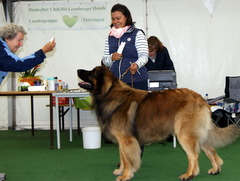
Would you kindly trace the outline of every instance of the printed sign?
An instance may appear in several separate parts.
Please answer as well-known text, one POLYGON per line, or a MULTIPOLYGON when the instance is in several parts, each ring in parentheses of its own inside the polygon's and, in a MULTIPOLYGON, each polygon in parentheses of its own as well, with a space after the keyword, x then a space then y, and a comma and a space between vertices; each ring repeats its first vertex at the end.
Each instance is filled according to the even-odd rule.
POLYGON ((21 19, 21 21, 26 21, 21 23, 26 25, 30 30, 51 30, 55 29, 59 30, 88 29, 103 29, 108 27, 109 23, 108 19, 109 13, 106 2, 86 2, 82 3, 70 2, 56 2, 54 3, 45 1, 40 3, 39 2, 35 3, 24 3, 22 2, 17 5, 21 9, 21 13, 18 14, 19 18, 16 19, 21 19))

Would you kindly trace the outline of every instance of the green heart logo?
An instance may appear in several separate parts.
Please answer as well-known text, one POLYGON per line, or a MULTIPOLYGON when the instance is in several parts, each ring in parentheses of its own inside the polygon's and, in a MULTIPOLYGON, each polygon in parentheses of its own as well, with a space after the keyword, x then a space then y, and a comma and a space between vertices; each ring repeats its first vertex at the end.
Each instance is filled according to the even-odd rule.
POLYGON ((74 16, 70 18, 68 15, 64 15, 63 18, 63 22, 70 28, 75 25, 78 19, 78 17, 76 16, 74 16))

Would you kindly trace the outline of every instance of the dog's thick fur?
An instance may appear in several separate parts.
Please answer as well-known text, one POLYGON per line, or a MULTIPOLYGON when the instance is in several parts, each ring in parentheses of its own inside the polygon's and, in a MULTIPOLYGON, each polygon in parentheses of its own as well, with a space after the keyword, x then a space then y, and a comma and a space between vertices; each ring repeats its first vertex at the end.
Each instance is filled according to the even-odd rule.
POLYGON ((93 105, 96 110, 100 127, 104 135, 109 139, 119 144, 120 160, 120 167, 112 172, 118 176, 116 181, 124 181, 129 180, 133 177, 135 172, 140 168, 141 160, 140 156, 141 152, 140 146, 149 143, 162 141, 172 134, 176 135, 178 140, 186 154, 189 162, 187 171, 179 177, 182 180, 188 180, 199 174, 199 167, 198 160, 200 148, 204 151, 211 162, 212 168, 208 170, 208 174, 218 174, 221 170, 223 163, 222 159, 216 154, 215 147, 224 146, 233 142, 239 136, 239 128, 235 125, 231 125, 225 128, 218 128, 213 123, 211 117, 211 111, 209 106, 203 98, 198 94, 188 89, 178 89, 150 92, 134 89, 130 87, 115 77, 111 71, 104 67, 97 67, 90 71, 79 69, 78 74, 79 78, 91 84, 79 85, 87 90, 91 93, 93 100, 93 105))

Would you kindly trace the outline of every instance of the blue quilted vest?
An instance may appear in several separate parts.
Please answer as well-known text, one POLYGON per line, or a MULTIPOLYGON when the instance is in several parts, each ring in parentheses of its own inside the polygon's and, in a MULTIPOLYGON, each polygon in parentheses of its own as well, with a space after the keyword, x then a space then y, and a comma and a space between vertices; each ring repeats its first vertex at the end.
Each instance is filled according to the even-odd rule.
MULTIPOLYGON (((136 35, 138 31, 142 31, 139 29, 133 27, 135 26, 132 26, 123 34, 121 38, 116 38, 112 36, 109 36, 108 43, 109 41, 109 54, 111 54, 115 52, 117 52, 118 48, 121 43, 122 42, 126 42, 125 46, 122 52, 123 56, 122 60, 118 61, 113 61, 113 63, 110 69, 114 74, 114 75, 120 79, 122 74, 128 69, 131 64, 138 60, 138 54, 136 49, 135 44, 136 35)), ((139 82, 147 80, 147 70, 145 66, 144 66, 137 71, 133 76, 133 81, 135 82, 139 82)), ((128 71, 121 80, 125 82, 126 83, 130 83, 131 81, 131 75, 130 71, 128 71)))

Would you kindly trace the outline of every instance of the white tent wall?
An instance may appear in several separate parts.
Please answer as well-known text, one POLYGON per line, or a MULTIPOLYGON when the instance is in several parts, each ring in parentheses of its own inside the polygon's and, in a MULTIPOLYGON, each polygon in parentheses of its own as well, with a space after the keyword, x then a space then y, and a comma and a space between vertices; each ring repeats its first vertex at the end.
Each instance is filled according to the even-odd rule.
MULTIPOLYGON (((0 129, 3 128, 8 127, 8 106, 4 106, 2 105, 7 105, 8 103, 8 102, 7 98, 0 98, 0 106, 1 104, 0 109, 0 129)), ((3 6, 2 2, 0 2, 0 27, 6 24, 6 22, 3 6)), ((4 82, 2 86, 0 86, 0 91, 6 91, 7 89, 7 84, 5 83, 4 82)), ((7 82, 7 78, 6 80, 3 81, 6 82, 7 82)))
MULTIPOLYGON (((208 93, 210 97, 216 97, 224 94, 225 80, 225 76, 230 75, 239 75, 239 65, 238 61, 240 58, 239 50, 240 46, 240 38, 238 35, 240 31, 240 24, 238 23, 240 19, 240 1, 234 0, 217 0, 213 1, 201 0, 136 0, 114 1, 106 0, 109 12, 109 25, 110 23, 110 8, 116 3, 121 3, 126 5, 130 10, 137 27, 142 28, 148 36, 154 35, 158 37, 168 49, 171 57, 174 63, 177 74, 178 87, 187 87, 197 92, 202 95, 208 93), (215 2, 212 11, 205 6, 204 2, 215 2)), ((56 76, 64 81, 68 82, 70 88, 78 88, 77 84, 79 80, 77 76, 77 68, 91 69, 99 64, 103 53, 105 39, 109 31, 109 28, 98 30, 73 30, 37 31, 29 30, 25 27, 28 31, 23 47, 18 52, 18 56, 24 56, 29 54, 42 47, 51 37, 55 37, 57 44, 55 51, 48 54, 46 59, 39 74, 45 77, 51 77, 56 76)), ((49 110, 46 106, 48 103, 48 98, 38 97, 35 100, 35 123, 36 127, 45 128, 49 128, 49 110)), ((30 107, 30 99, 26 98, 17 98, 17 124, 19 128, 30 127, 30 107)), ((18 3, 35 3, 20 1, 14 4, 14 15, 21 14, 21 9, 18 3)), ((91 113, 83 112, 84 119, 94 119, 91 113)), ((21 25, 22 19, 15 18, 20 16, 15 16, 14 22, 21 25)), ((0 114, 0 119, 5 121, 6 117, 2 118, 2 114, 0 114)), ((86 2, 104 2, 102 1, 83 1, 86 2)), ((5 80, 2 86, 7 85, 5 80)), ((64 1, 70 3, 76 1, 64 1)), ((74 119, 76 119, 76 115, 74 111, 74 119)), ((65 121, 68 122, 68 114, 65 121)), ((44 0, 42 3, 48 2, 44 0)))
POLYGON ((6 22, 4 11, 2 2, 0 2, 0 26, 3 26, 6 22))
POLYGON ((214 97, 224 95, 225 77, 228 75, 234 76, 239 74, 239 61, 240 37, 238 36, 240 29, 240 24, 236 22, 240 21, 240 2, 235 0, 222 0, 208 1, 211 2, 215 2, 212 14, 207 8, 204 3, 207 0, 200 0, 196 1, 192 0, 150 0, 148 4, 148 35, 157 35, 163 43, 168 49, 175 66, 177 74, 178 87, 186 87, 192 89, 204 96, 207 92, 210 97, 214 97))

